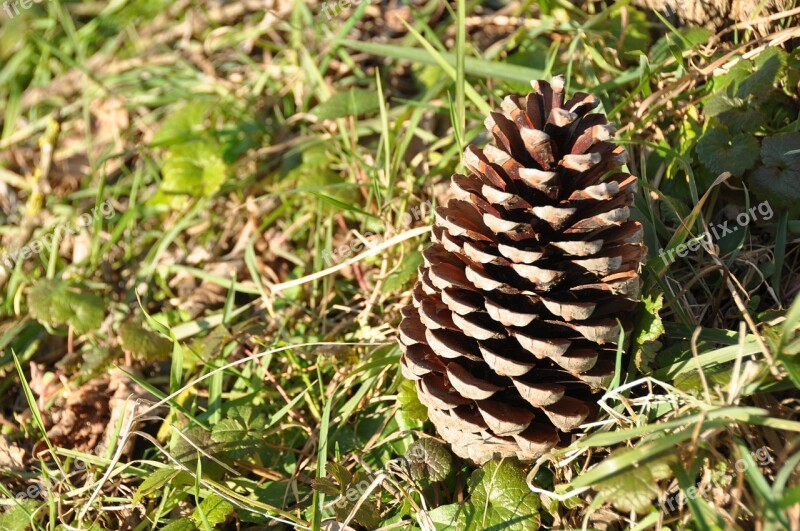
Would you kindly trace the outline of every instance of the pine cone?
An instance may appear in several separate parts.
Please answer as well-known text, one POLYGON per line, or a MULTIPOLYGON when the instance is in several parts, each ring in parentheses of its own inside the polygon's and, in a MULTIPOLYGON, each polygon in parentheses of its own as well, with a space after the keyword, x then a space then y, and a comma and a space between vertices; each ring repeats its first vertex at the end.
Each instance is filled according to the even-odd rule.
POLYGON ((506 96, 500 112, 493 112, 484 122, 496 142, 481 149, 470 144, 463 158, 470 175, 453 175, 450 185, 455 198, 436 210, 432 244, 426 251, 411 305, 404 308, 399 338, 403 354, 401 362, 404 376, 416 382, 418 393, 440 435, 451 444, 455 453, 480 464, 497 455, 532 460, 557 444, 569 442, 568 433, 598 413, 594 393, 612 380, 621 322, 627 338, 640 291, 639 265, 645 253, 640 223, 628 220, 637 177, 616 171, 625 161, 625 150, 609 141, 614 133, 604 114, 589 112, 600 103, 597 97, 579 92, 565 103, 563 77, 552 82, 533 82, 534 92, 525 97, 506 96))

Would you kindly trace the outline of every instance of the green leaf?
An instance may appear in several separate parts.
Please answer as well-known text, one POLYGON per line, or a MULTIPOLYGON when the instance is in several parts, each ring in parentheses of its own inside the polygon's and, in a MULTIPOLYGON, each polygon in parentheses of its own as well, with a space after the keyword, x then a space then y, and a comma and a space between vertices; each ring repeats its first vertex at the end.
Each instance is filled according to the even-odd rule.
POLYGON ((747 61, 739 61, 723 75, 712 78, 712 86, 714 93, 723 89, 728 89, 729 94, 732 98, 735 94, 735 89, 741 81, 745 80, 752 72, 752 64, 747 61))
POLYGON ((429 516, 434 523, 437 531, 451 530, 466 531, 472 531, 477 529, 475 518, 476 509, 470 501, 464 504, 455 503, 441 506, 429 511, 429 516))
POLYGON ((725 112, 742 108, 746 103, 746 101, 740 98, 731 97, 723 91, 718 91, 706 100, 703 105, 703 110, 706 117, 714 117, 725 112))
POLYGON ((431 481, 442 481, 451 473, 453 458, 450 452, 444 445, 430 437, 420 439, 413 443, 410 447, 405 456, 409 464, 411 475, 414 479, 418 480, 427 479, 431 481))
POLYGON ((648 295, 642 298, 640 309, 641 310, 639 324, 640 322, 639 332, 635 339, 638 344, 642 344, 648 341, 653 341, 659 338, 664 332, 664 327, 659 312, 663 306, 663 292, 656 295, 648 295))
POLYGON ((192 102, 175 110, 164 122, 154 137, 154 144, 169 146, 165 154, 162 169, 163 181, 158 195, 162 198, 177 194, 198 197, 211 196, 221 187, 227 176, 228 168, 222 156, 222 148, 217 140, 209 134, 206 124, 206 117, 212 106, 207 102, 192 102))
POLYGON ((199 526, 202 525, 203 519, 200 513, 201 510, 207 521, 211 526, 215 526, 224 523, 230 514, 232 514, 235 508, 229 501, 216 494, 212 493, 201 502, 199 507, 195 509, 191 517, 195 524, 199 526))
POLYGON ((789 209, 797 206, 800 196, 800 132, 778 133, 764 139, 761 148, 761 156, 764 166, 756 170, 750 177, 750 182, 756 196, 762 199, 766 199, 773 207, 789 209))
POLYGON ((127 320, 119 327, 119 341, 123 349, 140 358, 150 361, 162 360, 168 358, 172 351, 172 342, 168 339, 154 332, 145 329, 139 324, 132 320, 127 320))
POLYGON ((659 312, 663 306, 663 293, 655 296, 651 295, 643 297, 641 302, 637 309, 637 327, 634 333, 634 342, 635 362, 638 369, 645 374, 652 371, 655 357, 661 345, 657 340, 664 332, 664 327, 659 312))
POLYGON ((201 460, 203 475, 213 479, 223 476, 224 468, 214 460, 200 453, 197 448, 202 449, 207 454, 215 458, 224 452, 224 445, 213 440, 211 432, 200 426, 193 426, 188 428, 184 427, 180 430, 186 438, 178 437, 172 442, 170 453, 177 461, 190 469, 197 466, 197 459, 201 460))
POLYGON ((212 440, 222 444, 225 451, 232 457, 244 457, 259 447, 267 422, 264 415, 257 414, 251 406, 245 405, 231 407, 227 412, 227 418, 219 422, 213 426, 211 436, 212 440))
POLYGON ((161 191, 166 194, 184 194, 196 197, 208 197, 214 194, 223 184, 227 176, 227 167, 221 155, 221 148, 218 142, 211 138, 205 138, 176 145, 170 148, 166 153, 162 167, 163 181, 161 187, 161 191))
MULTIPOLYGON (((658 485, 658 481, 670 477, 671 473, 668 460, 652 460, 630 470, 622 472, 598 483, 595 488, 605 500, 609 501, 619 510, 625 513, 632 511, 642 515, 651 509, 651 501, 657 497, 661 490, 658 485)), ((635 449, 625 449, 616 453, 636 451, 635 449)))
MULTIPOLYGON (((11 531, 24 531, 31 528, 31 516, 42 503, 38 500, 26 498, 15 503, 11 508, 0 514, 0 529, 11 531)), ((39 511, 33 519, 36 522, 46 515, 46 511, 39 511)))
POLYGON ((336 93, 326 101, 316 106, 311 112, 314 116, 321 120, 329 120, 351 116, 358 116, 371 113, 379 110, 380 104, 376 90, 358 89, 350 89, 350 90, 336 93))
POLYGON ((765 95, 771 91, 781 72, 787 61, 788 56, 784 51, 776 47, 770 47, 761 52, 754 62, 755 71, 740 81, 737 88, 736 97, 744 98, 752 95, 757 96, 765 95))
POLYGON ((452 504, 439 507, 429 512, 437 530, 454 529, 461 531, 483 531, 489 529, 497 530, 502 529, 525 531, 539 528, 540 523, 539 510, 540 504, 539 497, 528 488, 523 470, 510 460, 487 462, 483 468, 474 471, 468 482, 471 498, 466 504, 452 504))
POLYGON ((70 325, 77 334, 84 334, 99 328, 105 316, 105 304, 103 299, 80 285, 53 279, 44 279, 39 281, 30 289, 27 300, 30 314, 39 321, 53 326, 70 325))
MULTIPOLYGON (((723 390, 727 390, 733 376, 734 366, 732 363, 726 363, 703 369, 703 378, 698 371, 693 371, 680 374, 674 379, 673 384, 679 389, 699 395, 704 391, 703 379, 710 388, 714 389, 718 387, 723 390)), ((751 382, 762 380, 769 375, 769 367, 760 360, 755 362, 755 368, 752 372, 748 371, 746 380, 741 381, 741 375, 738 375, 739 379, 736 384, 745 389, 751 382)))
POLYGON ((761 155, 763 164, 767 166, 771 166, 783 169, 796 169, 800 168, 800 132, 790 132, 788 133, 781 133, 767 137, 763 140, 761 148, 761 155))
POLYGON ((761 167, 750 178, 750 182, 755 194, 758 198, 767 200, 774 207, 780 209, 789 209, 797 206, 800 199, 800 170, 794 169, 780 169, 772 167, 761 167))
POLYGON ((483 468, 474 472, 469 481, 472 496, 471 501, 475 508, 479 528, 486 529, 492 526, 501 526, 505 529, 524 530, 538 528, 540 500, 538 496, 529 489, 524 471, 509 459, 498 461, 491 461, 485 464, 483 468))
POLYGON ((206 335, 194 338, 189 345, 189 349, 196 354, 202 361, 209 362, 223 354, 223 348, 231 339, 231 335, 224 325, 220 325, 215 327, 206 335))
MULTIPOLYGON (((343 495, 334 506, 335 512, 340 521, 346 519, 353 511, 358 500, 363 497, 374 478, 368 475, 362 471, 358 471, 353 477, 350 485, 343 495)), ((380 512, 378 509, 377 500, 370 496, 366 498, 356 511, 353 517, 354 521, 369 529, 378 529, 380 522, 380 512)))
POLYGON ((266 417, 263 415, 256 412, 254 408, 248 405, 237 405, 229 409, 227 415, 229 418, 238 420, 251 431, 262 431, 266 425, 266 417))
POLYGON ((188 518, 180 518, 182 519, 172 521, 168 524, 166 526, 162 527, 160 531, 194 531, 198 528, 193 521, 188 518))
POLYGON ((170 145, 183 143, 200 138, 206 134, 205 119, 210 107, 209 102, 193 101, 179 107, 170 113, 153 136, 152 144, 159 145, 170 145))
POLYGON ((328 477, 316 478, 311 481, 312 488, 328 495, 335 496, 342 494, 343 491, 337 481, 328 477))
POLYGON ((332 461, 326 464, 326 470, 327 474, 335 478, 339 485, 343 487, 349 486, 353 478, 351 473, 344 467, 332 461))
POLYGON ((409 282, 415 275, 419 266, 422 262, 422 254, 419 252, 414 252, 405 255, 399 267, 387 276, 382 287, 383 293, 393 293, 399 290, 409 282))
POLYGON ((415 384, 409 380, 405 380, 400 384, 397 399, 401 406, 401 410, 410 418, 415 420, 424 421, 428 419, 427 407, 420 402, 418 396, 415 384))
POLYGON ((717 119, 723 124, 732 132, 736 133, 747 132, 752 132, 758 130, 767 124, 767 114, 759 110, 750 108, 744 109, 733 108, 720 113, 717 119))
POLYGON ((697 153, 702 163, 715 174, 720 174, 726 171, 737 177, 742 175, 755 164, 758 159, 759 151, 758 141, 752 136, 748 134, 741 134, 731 137, 726 129, 722 127, 712 127, 700 139, 696 147, 697 153))
POLYGON ((139 486, 134 496, 133 501, 134 505, 138 504, 144 498, 150 496, 161 489, 168 484, 172 484, 179 475, 184 474, 188 477, 191 477, 180 469, 172 468, 159 468, 147 477, 139 486))
MULTIPOLYGON (((330 477, 312 480, 312 487, 316 490, 337 497, 333 503, 333 509, 340 522, 347 519, 353 511, 358 500, 362 499, 375 478, 368 475, 362 471, 358 471, 354 476, 342 466, 332 461, 326 464, 326 471, 330 477)), ((376 500, 371 496, 367 496, 353 515, 353 520, 369 529, 376 529, 380 523, 380 513, 376 500)))
POLYGON ((246 434, 245 428, 235 419, 224 419, 213 426, 212 431, 212 438, 218 442, 235 442, 241 439, 242 436, 246 434))

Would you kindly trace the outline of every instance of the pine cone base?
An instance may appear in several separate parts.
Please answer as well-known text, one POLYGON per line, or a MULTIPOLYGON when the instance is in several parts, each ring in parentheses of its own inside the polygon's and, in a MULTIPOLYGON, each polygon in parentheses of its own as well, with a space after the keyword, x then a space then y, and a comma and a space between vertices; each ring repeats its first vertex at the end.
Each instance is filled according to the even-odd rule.
POLYGON ((593 394, 611 382, 621 325, 626 338, 632 329, 632 313, 640 294, 639 265, 645 254, 640 223, 628 220, 637 178, 617 170, 625 161, 625 150, 609 141, 614 133, 603 114, 590 112, 600 103, 595 96, 580 92, 565 102, 563 78, 555 78, 553 84, 533 82, 534 92, 523 98, 507 96, 500 112, 492 112, 485 123, 495 142, 482 148, 468 146, 463 159, 470 174, 451 177, 452 200, 435 211, 432 246, 425 250, 411 304, 404 308, 399 334, 402 374, 415 382, 421 402, 428 407, 430 420, 456 454, 480 465, 498 455, 530 461, 570 438, 569 433, 598 413, 593 394))

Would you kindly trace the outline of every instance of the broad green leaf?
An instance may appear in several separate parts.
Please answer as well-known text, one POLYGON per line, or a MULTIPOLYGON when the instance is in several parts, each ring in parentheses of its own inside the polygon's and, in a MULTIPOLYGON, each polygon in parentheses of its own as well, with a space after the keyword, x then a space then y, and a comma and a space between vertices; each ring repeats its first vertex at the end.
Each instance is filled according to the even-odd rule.
POLYGON ((769 47, 760 54, 754 62, 755 70, 749 75, 739 82, 736 96, 741 98, 751 96, 761 96, 771 91, 787 60, 787 53, 777 47, 769 47))
POLYGON ((471 496, 470 500, 463 504, 452 504, 439 507, 429 512, 437 530, 454 529, 460 531, 483 531, 489 529, 503 529, 525 531, 538 529, 540 525, 539 509, 540 505, 539 497, 528 488, 523 470, 509 460, 487 462, 482 469, 475 470, 471 476, 468 483, 471 496))
POLYGON ((201 502, 199 508, 195 508, 191 518, 198 526, 202 525, 203 519, 200 513, 201 510, 206 519, 211 526, 216 526, 223 523, 227 520, 228 516, 232 514, 234 510, 234 506, 227 500, 216 494, 212 493, 201 502))
POLYGON ((31 316, 43 323, 47 323, 53 326, 69 325, 80 335, 99 328, 105 316, 105 304, 102 298, 80 285, 54 279, 44 279, 37 282, 30 290, 28 294, 28 305, 31 316))
POLYGON ((758 159, 759 153, 758 141, 752 136, 748 134, 741 134, 731 137, 726 129, 722 127, 711 127, 699 140, 696 149, 698 156, 705 166, 715 174, 720 174, 726 171, 737 177, 742 175, 755 164, 758 159))
POLYGON ((166 194, 184 194, 196 197, 211 196, 221 187, 227 176, 227 166, 223 160, 219 143, 211 138, 197 140, 175 145, 168 149, 165 156, 162 168, 163 181, 161 187, 161 191, 166 194))
MULTIPOLYGON (((661 459, 647 462, 637 467, 620 473, 598 483, 595 487, 606 501, 610 502, 619 510, 625 513, 633 511, 642 515, 651 509, 651 501, 657 497, 661 490, 658 485, 658 481, 670 477, 671 473, 668 460, 661 459)), ((621 452, 637 451, 634 449, 625 449, 621 452)))
POLYGON ((762 161, 764 165, 785 169, 791 168, 796 169, 800 168, 800 132, 789 132, 776 134, 765 138, 762 143, 761 150, 762 161))
POLYGON ((197 460, 201 459, 203 475, 214 479, 222 476, 224 468, 214 460, 200 453, 197 448, 202 448, 206 454, 216 457, 223 453, 225 449, 223 444, 213 440, 211 432, 200 426, 180 429, 183 434, 188 440, 183 437, 177 437, 171 446, 170 453, 178 462, 192 469, 197 467, 197 460))
POLYGON ((746 105, 746 101, 740 98, 731 97, 724 91, 718 91, 706 100, 703 106, 703 110, 706 117, 714 117, 720 114, 736 109, 740 109, 746 105))
POLYGON ((199 138, 206 135, 205 120, 211 106, 208 102, 193 101, 179 107, 167 116, 153 137, 152 144, 159 145, 169 145, 185 143, 199 138))
POLYGON ((262 433, 266 425, 266 418, 262 415, 256 413, 252 407, 245 405, 239 405, 229 409, 227 413, 227 418, 221 421, 214 426, 212 430, 212 439, 219 442, 236 442, 249 437, 258 436, 262 433))
POLYGON ((311 112, 314 116, 321 120, 328 120, 352 116, 358 116, 371 113, 379 110, 380 106, 376 90, 358 89, 351 89, 346 91, 336 93, 326 101, 316 106, 311 112))
POLYGON ((328 475, 336 479, 340 486, 346 487, 351 483, 353 478, 351 473, 344 467, 335 462, 332 461, 326 464, 326 471, 328 475))
POLYGON ((218 442, 236 442, 246 435, 246 430, 237 420, 228 418, 222 420, 213 426, 212 431, 212 438, 218 442))
POLYGON ((410 466, 411 476, 417 480, 427 479, 431 481, 442 481, 449 475, 452 469, 452 464, 453 458, 451 453, 444 445, 432 438, 427 437, 418 440, 411 445, 405 456, 410 466))
POLYGON ((119 333, 119 340, 122 348, 135 356, 149 361, 162 360, 168 358, 172 351, 172 342, 168 339, 154 332, 145 329, 138 323, 132 320, 127 320, 120 326, 119 333))
POLYGON ((421 421, 425 421, 428 417, 427 408, 419 400, 415 384, 409 380, 405 380, 400 384, 397 399, 401 406, 401 410, 410 418, 421 421))
POLYGON ((263 430, 266 425, 266 418, 262 415, 257 413, 254 408, 248 405, 238 405, 229 409, 227 414, 228 418, 235 419, 239 421, 244 426, 249 430, 263 430))
MULTIPOLYGON (((346 490, 343 495, 334 506, 335 512, 340 521, 344 520, 352 513, 356 503, 365 495, 374 478, 368 475, 362 471, 358 471, 353 477, 350 485, 346 490)), ((380 513, 378 509, 377 501, 371 496, 366 498, 355 513, 353 519, 356 522, 362 525, 368 529, 378 529, 380 522, 380 513)))
POLYGON ((756 195, 761 199, 766 199, 774 208, 785 209, 797 207, 800 199, 800 170, 794 169, 787 169, 783 170, 773 167, 761 167, 750 178, 751 185, 756 195))
POLYGON ((342 466, 334 462, 327 462, 326 471, 330 477, 316 479, 312 481, 312 487, 316 490, 336 497, 333 502, 333 509, 340 522, 346 519, 352 514, 356 503, 363 498, 365 499, 353 515, 353 520, 369 529, 376 529, 380 523, 380 514, 377 503, 373 496, 366 494, 369 488, 375 478, 359 470, 353 475, 342 466))
POLYGON ((231 335, 224 325, 220 325, 215 327, 206 335, 194 338, 189 345, 189 349, 196 354, 203 361, 208 362, 218 357, 222 354, 224 345, 228 343, 231 339, 231 335))
POLYGON ((335 496, 342 494, 342 489, 337 481, 328 477, 321 478, 316 478, 311 480, 312 488, 328 495, 335 496))
POLYGON ((767 124, 767 113, 751 108, 739 109, 733 108, 720 113, 716 118, 733 133, 751 132, 756 131, 763 127, 767 124))
MULTIPOLYGON (((39 500, 27 498, 23 500, 19 500, 11 507, 0 513, 0 529, 10 531, 23 531, 31 529, 31 517, 41 504, 39 500)), ((38 521, 47 514, 45 511, 39 510, 33 518, 34 522, 38 521)))
POLYGON ((524 471, 509 459, 498 461, 491 461, 485 464, 483 468, 475 471, 470 478, 471 501, 475 508, 478 528, 483 529, 496 525, 504 525, 504 529, 525 530, 539 528, 539 497, 528 488, 524 471))
POLYGON ((470 502, 463 504, 456 503, 440 506, 428 512, 429 516, 434 523, 437 531, 451 530, 466 531, 472 531, 477 529, 475 518, 476 511, 474 505, 470 502))
POLYGON ((747 78, 752 72, 752 64, 748 61, 740 61, 727 71, 727 73, 713 78, 711 86, 714 92, 724 89, 728 89, 729 95, 734 96, 736 91, 734 90, 740 82, 747 78))
POLYGON ((240 458, 248 455, 259 447, 267 421, 265 415, 257 414, 251 406, 241 405, 230 408, 227 412, 227 417, 214 425, 211 434, 212 440, 222 444, 225 451, 232 457, 240 458))
POLYGON ((139 503, 142 499, 151 495, 158 491, 168 484, 170 484, 181 474, 187 474, 183 471, 179 469, 167 467, 158 469, 148 476, 145 479, 139 486, 134 496, 133 501, 134 505, 139 503))
MULTIPOLYGON (((705 381, 709 388, 714 389, 718 387, 723 390, 727 390, 732 378, 734 367, 732 363, 727 363, 716 366, 705 368, 703 374, 705 381)), ((704 391, 703 379, 698 371, 685 372, 674 379, 673 384, 679 389, 694 393, 700 396, 704 391)), ((749 378, 735 382, 744 388, 750 383, 761 380, 769 376, 769 367, 760 360, 755 362, 757 370, 747 373, 749 378)), ((742 378, 740 373, 737 378, 742 378)))

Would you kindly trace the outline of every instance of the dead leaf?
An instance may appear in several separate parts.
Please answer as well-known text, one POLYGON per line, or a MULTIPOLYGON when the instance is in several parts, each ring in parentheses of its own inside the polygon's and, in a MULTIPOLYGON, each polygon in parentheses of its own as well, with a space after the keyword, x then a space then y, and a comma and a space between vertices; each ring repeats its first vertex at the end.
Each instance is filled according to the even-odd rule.
POLYGON ((24 462, 25 451, 21 448, 12 442, 4 435, 0 435, 0 469, 7 470, 21 470, 25 469, 24 462))

